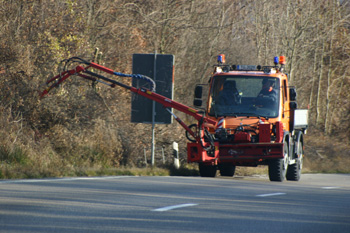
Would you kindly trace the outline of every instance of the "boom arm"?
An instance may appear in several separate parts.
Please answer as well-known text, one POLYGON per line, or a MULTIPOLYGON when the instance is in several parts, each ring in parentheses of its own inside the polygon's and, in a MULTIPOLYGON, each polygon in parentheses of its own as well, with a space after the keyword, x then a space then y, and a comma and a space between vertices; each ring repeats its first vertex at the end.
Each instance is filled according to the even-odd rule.
MULTIPOLYGON (((49 85, 45 90, 41 92, 40 96, 43 97, 48 94, 51 89, 57 87, 71 76, 75 75, 94 82, 99 82, 114 88, 116 85, 124 88, 134 93, 145 97, 161 104, 166 108, 173 108, 195 118, 198 122, 198 135, 194 132, 179 118, 169 110, 168 110, 173 116, 179 124, 195 138, 198 143, 199 141, 204 148, 205 146, 205 139, 212 136, 206 132, 208 127, 215 127, 217 122, 202 115, 196 110, 187 106, 165 97, 159 94, 155 93, 155 84, 153 80, 146 76, 137 74, 126 74, 117 72, 93 62, 89 62, 77 57, 73 57, 63 61, 65 63, 63 71, 58 75, 48 80, 45 84, 49 85), (118 76, 135 78, 147 81, 150 85, 150 89, 132 87, 89 70, 90 68, 99 70, 106 73, 118 76), (75 68, 68 70, 67 67, 73 63, 80 63, 75 68)), ((207 150, 214 150, 214 143, 210 143, 210 146, 205 148, 207 150)), ((212 137, 209 142, 213 142, 212 137)))

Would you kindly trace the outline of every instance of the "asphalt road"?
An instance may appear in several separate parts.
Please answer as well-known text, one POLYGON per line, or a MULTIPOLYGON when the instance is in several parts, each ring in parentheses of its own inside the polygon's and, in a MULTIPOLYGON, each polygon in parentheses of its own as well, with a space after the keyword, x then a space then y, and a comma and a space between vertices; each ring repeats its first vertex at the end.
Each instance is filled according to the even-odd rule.
POLYGON ((206 178, 196 177, 110 177, 26 180, 6 180, 0 181, 0 232, 137 232, 251 232, 282 233, 297 232, 328 232, 350 232, 350 175, 312 174, 303 174, 301 182, 286 182, 280 183, 270 182, 267 177, 206 178))

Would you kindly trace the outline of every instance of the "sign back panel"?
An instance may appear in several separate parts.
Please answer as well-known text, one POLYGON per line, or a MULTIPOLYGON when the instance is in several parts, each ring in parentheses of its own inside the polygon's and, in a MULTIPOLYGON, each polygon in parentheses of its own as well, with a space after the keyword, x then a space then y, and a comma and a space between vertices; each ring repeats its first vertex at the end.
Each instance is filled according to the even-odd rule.
MULTIPOLYGON (((140 74, 148 76, 156 82, 156 90, 155 92, 168 98, 173 100, 174 76, 174 56, 165 54, 133 54, 133 74, 140 74)), ((152 123, 152 109, 153 101, 132 92, 131 120, 134 123, 152 123)), ((157 103, 155 105, 155 124, 172 124, 172 117, 161 104, 157 103)), ((134 79, 132 82, 132 86, 136 88, 144 87, 148 88, 148 84, 145 80, 134 79)))

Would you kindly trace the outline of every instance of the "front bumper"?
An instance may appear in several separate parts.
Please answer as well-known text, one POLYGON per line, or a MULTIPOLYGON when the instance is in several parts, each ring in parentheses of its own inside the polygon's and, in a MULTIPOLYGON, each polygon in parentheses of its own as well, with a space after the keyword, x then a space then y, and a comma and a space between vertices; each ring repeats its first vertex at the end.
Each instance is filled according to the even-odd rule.
POLYGON ((234 163, 239 161, 242 162, 247 162, 256 163, 256 162, 268 159, 279 159, 284 157, 283 148, 283 143, 248 143, 226 144, 220 144, 217 142, 215 142, 215 153, 212 155, 208 155, 207 151, 203 150, 202 146, 197 143, 188 143, 187 146, 188 162, 198 162, 211 163, 214 165, 224 162, 230 162, 234 163))

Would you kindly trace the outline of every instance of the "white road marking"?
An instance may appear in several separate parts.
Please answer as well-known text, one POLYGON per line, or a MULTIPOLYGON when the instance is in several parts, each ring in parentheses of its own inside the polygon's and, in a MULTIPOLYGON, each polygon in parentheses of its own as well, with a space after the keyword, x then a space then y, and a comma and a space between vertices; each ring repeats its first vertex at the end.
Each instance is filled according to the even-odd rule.
POLYGON ((154 209, 151 211, 162 212, 167 211, 180 208, 189 207, 198 205, 199 204, 189 203, 188 204, 184 204, 169 206, 160 208, 154 209))
POLYGON ((116 179, 133 177, 137 177, 135 176, 103 176, 101 177, 75 177, 57 178, 53 178, 35 179, 22 179, 4 180, 0 180, 0 184, 3 183, 28 183, 47 182, 68 181, 85 180, 99 180, 116 179))
POLYGON ((286 195, 286 193, 268 193, 270 194, 265 194, 255 195, 258 197, 264 197, 275 196, 282 195, 286 195))
POLYGON ((335 187, 330 186, 328 187, 322 187, 322 189, 329 189, 327 190, 332 189, 339 189, 340 187, 333 186, 335 187))

